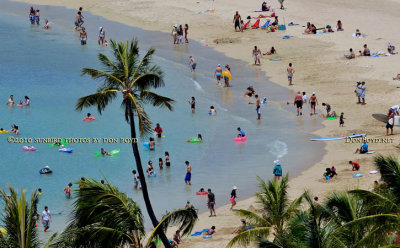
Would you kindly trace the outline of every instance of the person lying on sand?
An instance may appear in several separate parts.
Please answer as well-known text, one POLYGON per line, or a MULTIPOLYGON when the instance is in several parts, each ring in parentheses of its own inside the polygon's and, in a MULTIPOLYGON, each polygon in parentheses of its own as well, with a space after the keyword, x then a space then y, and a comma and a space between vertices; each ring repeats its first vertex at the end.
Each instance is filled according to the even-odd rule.
POLYGON ((276 49, 272 46, 269 52, 268 50, 265 54, 264 52, 263 55, 269 55, 276 54, 277 53, 276 49))
POLYGON ((311 34, 312 32, 311 27, 311 23, 309 22, 307 22, 306 29, 304 31, 305 34, 311 34))
POLYGON ((356 29, 355 36, 358 37, 362 37, 362 34, 359 29, 356 29))
POLYGON ((393 77, 393 80, 400 80, 400 73, 398 73, 396 77, 393 77))
POLYGON ((242 225, 234 229, 233 233, 231 234, 235 234, 240 233, 246 230, 247 224, 245 219, 241 219, 241 221, 242 225))
POLYGON ((258 19, 267 18, 271 18, 276 16, 275 12, 274 11, 271 15, 267 15, 259 14, 259 16, 255 17, 252 18, 254 19, 258 19))

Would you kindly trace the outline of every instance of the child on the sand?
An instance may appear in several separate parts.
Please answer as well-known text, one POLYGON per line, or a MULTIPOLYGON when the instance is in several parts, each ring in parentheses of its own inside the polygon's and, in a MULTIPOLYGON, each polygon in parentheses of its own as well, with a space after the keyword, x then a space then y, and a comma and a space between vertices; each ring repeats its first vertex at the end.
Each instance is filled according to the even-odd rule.
POLYGON ((342 112, 340 116, 339 122, 339 126, 342 127, 344 127, 344 113, 342 112))

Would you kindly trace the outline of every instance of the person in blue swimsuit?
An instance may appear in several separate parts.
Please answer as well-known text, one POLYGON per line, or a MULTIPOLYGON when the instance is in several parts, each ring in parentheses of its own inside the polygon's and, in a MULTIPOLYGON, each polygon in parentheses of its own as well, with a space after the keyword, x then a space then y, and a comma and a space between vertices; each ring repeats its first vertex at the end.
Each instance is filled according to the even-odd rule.
POLYGON ((38 8, 36 11, 35 20, 37 25, 41 24, 40 23, 40 13, 38 12, 40 12, 38 8))
POLYGON ((242 130, 241 129, 239 126, 237 129, 238 132, 239 130, 239 133, 237 137, 245 137, 245 132, 242 130))
POLYGON ((189 163, 189 161, 185 161, 185 163, 187 167, 187 172, 185 178, 185 183, 189 185, 191 185, 191 167, 189 163))
POLYGON ((220 85, 220 82, 222 73, 222 69, 220 64, 219 63, 215 71, 215 76, 217 80, 217 84, 220 85))
POLYGON ((34 8, 33 7, 32 5, 30 8, 30 12, 29 17, 31 24, 34 24, 35 22, 35 16, 36 12, 34 8))

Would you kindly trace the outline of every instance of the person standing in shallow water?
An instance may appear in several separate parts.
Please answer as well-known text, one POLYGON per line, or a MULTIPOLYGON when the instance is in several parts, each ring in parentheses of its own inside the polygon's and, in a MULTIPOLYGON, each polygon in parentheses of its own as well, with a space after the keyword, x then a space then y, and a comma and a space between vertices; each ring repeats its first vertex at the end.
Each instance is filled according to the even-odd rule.
POLYGON ((237 192, 235 191, 237 191, 237 187, 235 186, 233 186, 233 188, 231 192, 231 196, 230 199, 232 206, 231 204, 230 210, 232 211, 234 206, 236 205, 237 192))
POLYGON ((280 164, 279 160, 275 160, 274 163, 273 173, 274 175, 274 181, 280 180, 280 179, 282 175, 282 168, 280 164))
POLYGON ((194 95, 193 97, 192 95, 191 100, 188 101, 191 106, 191 109, 192 113, 195 113, 195 107, 196 101, 194 95))
POLYGON ((189 29, 188 24, 185 24, 184 31, 185 43, 189 43, 188 38, 187 40, 188 30, 189 29))
POLYGON ((222 69, 220 64, 218 64, 216 69, 215 72, 215 76, 217 80, 217 85, 220 85, 220 82, 222 73, 222 69))
POLYGON ((191 167, 189 163, 189 161, 185 161, 185 163, 187 167, 187 172, 185 178, 185 182, 187 185, 191 185, 191 167))
POLYGON ((84 27, 82 27, 82 29, 80 33, 81 45, 86 45, 87 39, 87 34, 84 27))
POLYGON ((210 216, 208 217, 216 216, 215 210, 215 206, 216 202, 214 193, 212 193, 211 189, 208 189, 208 194, 207 205, 209 209, 210 213, 210 216))
POLYGON ((299 90, 295 96, 294 103, 292 104, 296 105, 297 109, 297 116, 302 115, 303 98, 303 97, 300 92, 299 90))

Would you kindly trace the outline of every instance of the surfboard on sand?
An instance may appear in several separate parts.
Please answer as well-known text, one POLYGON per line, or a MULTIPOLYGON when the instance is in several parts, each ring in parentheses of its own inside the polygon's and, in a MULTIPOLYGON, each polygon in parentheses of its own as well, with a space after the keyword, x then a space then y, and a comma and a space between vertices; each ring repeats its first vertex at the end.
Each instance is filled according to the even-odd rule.
POLYGON ((363 133, 361 134, 356 134, 344 136, 344 135, 342 136, 330 137, 320 138, 316 138, 310 140, 312 141, 321 141, 336 140, 348 138, 354 138, 364 136, 367 134, 363 133))
MULTIPOLYGON (((372 117, 379 121, 386 123, 387 121, 387 115, 385 114, 380 114, 376 113, 371 115, 373 116, 372 117)), ((394 124, 395 126, 399 126, 400 124, 400 116, 395 116, 394 118, 395 122, 394 124)), ((389 123, 392 125, 392 121, 393 123, 392 119, 389 123)))

